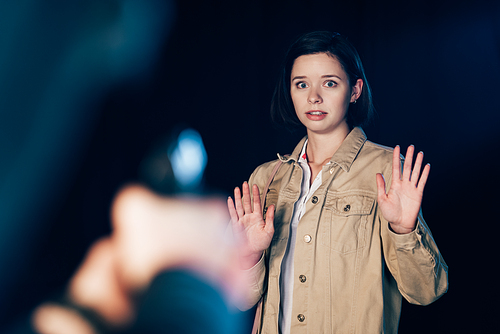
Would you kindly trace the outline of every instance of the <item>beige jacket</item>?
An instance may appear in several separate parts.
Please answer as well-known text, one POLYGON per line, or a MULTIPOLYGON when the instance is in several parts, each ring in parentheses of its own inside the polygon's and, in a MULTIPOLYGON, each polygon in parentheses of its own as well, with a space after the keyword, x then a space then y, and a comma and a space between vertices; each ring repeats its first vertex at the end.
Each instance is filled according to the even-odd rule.
MULTIPOLYGON (((390 231, 387 221, 382 217, 377 201, 376 172, 383 173, 388 187, 391 182, 392 150, 370 142, 360 128, 354 128, 331 159, 332 163, 323 167, 322 184, 306 205, 306 212, 298 224, 294 260, 294 282, 291 333, 336 333, 396 333, 401 309, 401 294, 412 304, 426 305, 434 301, 448 290, 447 267, 421 214, 415 230, 407 235, 398 235, 390 231)), ((262 296, 262 314, 257 314, 259 333, 271 334, 278 333, 278 321, 280 297, 279 280, 281 264, 286 248, 294 205, 300 194, 302 171, 297 162, 305 137, 289 157, 278 156, 283 162, 267 194, 265 207, 275 203, 275 232, 271 245, 260 262, 248 271, 252 281, 249 308, 256 304, 262 296)), ((249 184, 258 184, 260 191, 264 188, 274 167, 279 159, 259 166, 250 177, 249 184)))

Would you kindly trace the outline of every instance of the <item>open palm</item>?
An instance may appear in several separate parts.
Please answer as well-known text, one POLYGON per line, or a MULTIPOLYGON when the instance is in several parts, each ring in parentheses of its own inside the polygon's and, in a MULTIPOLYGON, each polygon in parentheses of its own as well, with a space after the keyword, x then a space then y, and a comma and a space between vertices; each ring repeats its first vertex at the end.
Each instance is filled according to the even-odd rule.
POLYGON ((260 193, 257 185, 253 185, 252 189, 253 197, 253 208, 251 202, 249 184, 246 182, 242 184, 243 199, 240 190, 237 186, 234 191, 234 202, 229 196, 228 201, 228 206, 234 231, 236 238, 243 242, 245 250, 242 255, 242 267, 249 268, 258 262, 264 250, 268 248, 271 242, 274 232, 274 227, 273 223, 274 217, 274 206, 270 206, 267 211, 265 221, 262 215, 262 210, 260 200, 260 193))
POLYGON ((414 145, 408 147, 403 168, 403 172, 401 176, 400 149, 397 145, 393 153, 392 181, 388 192, 386 194, 386 187, 384 178, 381 174, 377 174, 378 202, 383 216, 390 224, 391 229, 396 233, 403 234, 413 231, 415 227, 422 200, 424 188, 430 171, 430 165, 427 163, 420 174, 423 158, 423 152, 418 153, 412 170, 412 165, 414 150, 414 145))

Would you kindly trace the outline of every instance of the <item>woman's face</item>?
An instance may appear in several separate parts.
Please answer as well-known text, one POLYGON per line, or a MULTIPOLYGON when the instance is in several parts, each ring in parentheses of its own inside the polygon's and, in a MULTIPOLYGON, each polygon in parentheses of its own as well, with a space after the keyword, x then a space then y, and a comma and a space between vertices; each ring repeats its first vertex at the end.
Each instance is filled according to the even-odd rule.
POLYGON ((354 86, 351 86, 347 75, 338 60, 325 53, 319 53, 300 56, 294 62, 291 73, 291 83, 290 92, 296 113, 301 123, 307 128, 308 132, 312 132, 320 134, 327 133, 333 133, 339 130, 343 131, 348 130, 347 121, 347 111, 350 103, 358 99, 361 93, 363 83, 361 79, 358 79, 354 86))

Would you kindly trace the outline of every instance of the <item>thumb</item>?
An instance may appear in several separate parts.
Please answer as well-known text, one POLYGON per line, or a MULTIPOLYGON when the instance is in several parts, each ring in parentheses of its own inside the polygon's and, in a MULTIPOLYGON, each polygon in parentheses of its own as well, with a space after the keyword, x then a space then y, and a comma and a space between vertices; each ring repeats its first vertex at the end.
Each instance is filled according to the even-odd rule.
POLYGON ((272 206, 269 206, 266 213, 265 223, 265 228, 266 232, 270 234, 274 234, 274 219, 275 209, 275 205, 270 205, 272 206))

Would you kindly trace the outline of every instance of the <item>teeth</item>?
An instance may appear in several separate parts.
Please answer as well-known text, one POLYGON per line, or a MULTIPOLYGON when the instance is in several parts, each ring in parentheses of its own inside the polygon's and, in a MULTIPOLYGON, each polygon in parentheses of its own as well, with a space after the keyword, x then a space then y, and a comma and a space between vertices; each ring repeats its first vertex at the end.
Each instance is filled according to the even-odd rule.
POLYGON ((324 113, 317 111, 313 112, 310 112, 311 115, 321 115, 324 113))

